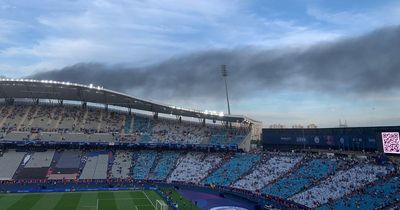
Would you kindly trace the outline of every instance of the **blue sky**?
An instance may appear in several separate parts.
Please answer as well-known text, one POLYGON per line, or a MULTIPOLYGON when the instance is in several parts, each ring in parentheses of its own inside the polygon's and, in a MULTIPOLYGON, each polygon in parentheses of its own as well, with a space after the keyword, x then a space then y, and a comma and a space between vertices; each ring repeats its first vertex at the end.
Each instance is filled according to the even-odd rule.
MULTIPOLYGON (((201 1, 169 0, 121 0, 70 0, 66 1, 46 0, 37 1, 9 0, 0 0, 0 75, 11 77, 25 77, 34 73, 60 68, 82 62, 94 62, 140 66, 144 66, 190 53, 212 49, 232 49, 253 46, 269 49, 292 47, 305 48, 323 42, 329 42, 348 37, 356 37, 382 27, 398 25, 400 21, 400 1, 347 1, 343 0, 327 1, 284 0, 276 1, 261 0, 255 1, 223 0, 201 1)), ((311 91, 284 91, 270 92, 260 91, 250 95, 244 99, 236 100, 233 95, 232 108, 235 113, 249 115, 264 122, 266 126, 270 124, 279 123, 287 125, 314 123, 322 127, 337 126, 339 119, 348 121, 350 126, 369 125, 399 125, 400 118, 395 106, 399 102, 398 97, 374 96, 356 98, 348 96, 338 97, 311 91)), ((182 99, 172 99, 165 102, 200 109, 208 109, 225 110, 224 101, 211 101, 207 104, 194 100, 190 103, 182 99)))

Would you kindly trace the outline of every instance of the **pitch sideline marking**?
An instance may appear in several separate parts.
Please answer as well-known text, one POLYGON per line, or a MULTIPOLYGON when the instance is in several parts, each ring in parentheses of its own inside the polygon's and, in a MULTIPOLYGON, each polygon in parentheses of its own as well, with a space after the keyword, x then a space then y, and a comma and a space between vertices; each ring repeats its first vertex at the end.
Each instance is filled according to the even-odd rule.
POLYGON ((141 191, 146 197, 150 202, 155 209, 156 209, 156 207, 152 202, 150 198, 149 200, 149 197, 147 195, 145 191, 141 191))

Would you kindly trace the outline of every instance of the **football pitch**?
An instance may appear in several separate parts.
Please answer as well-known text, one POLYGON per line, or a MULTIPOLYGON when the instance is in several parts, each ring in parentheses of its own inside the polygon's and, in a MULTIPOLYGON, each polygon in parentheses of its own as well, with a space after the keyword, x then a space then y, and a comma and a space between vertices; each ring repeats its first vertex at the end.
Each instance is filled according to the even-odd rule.
POLYGON ((134 191, 104 191, 82 192, 48 193, 0 194, 0 210, 76 210, 156 210, 156 201, 159 200, 165 201, 157 192, 149 190, 136 190, 134 191))

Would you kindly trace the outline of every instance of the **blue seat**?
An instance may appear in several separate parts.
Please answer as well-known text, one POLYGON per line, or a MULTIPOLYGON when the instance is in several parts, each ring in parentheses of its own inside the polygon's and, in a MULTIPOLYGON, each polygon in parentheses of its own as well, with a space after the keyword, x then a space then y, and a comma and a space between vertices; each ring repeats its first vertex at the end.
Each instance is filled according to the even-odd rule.
POLYGON ((223 186, 229 186, 235 181, 242 175, 251 169, 254 164, 260 160, 260 156, 259 155, 251 154, 245 154, 237 153, 232 158, 221 167, 209 176, 204 180, 203 179, 202 184, 213 184, 223 186))
POLYGON ((336 161, 328 159, 314 159, 298 169, 288 176, 279 180, 270 186, 265 187, 262 191, 263 193, 272 195, 280 197, 285 199, 295 194, 312 183, 313 180, 317 180, 327 176, 336 170, 336 161))

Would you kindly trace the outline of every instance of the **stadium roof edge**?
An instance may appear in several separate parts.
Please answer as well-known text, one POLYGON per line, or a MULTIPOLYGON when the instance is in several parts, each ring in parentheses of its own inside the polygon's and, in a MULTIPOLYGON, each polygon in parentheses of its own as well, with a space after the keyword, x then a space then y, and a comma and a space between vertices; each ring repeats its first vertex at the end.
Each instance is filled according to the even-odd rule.
POLYGON ((161 103, 136 97, 123 93, 107 89, 100 86, 86 85, 75 83, 46 80, 20 79, 8 79, 0 78, 0 98, 23 98, 42 99, 65 100, 78 101, 110 105, 158 113, 168 114, 205 119, 231 122, 248 123, 259 124, 261 123, 242 115, 224 115, 224 114, 211 111, 201 111, 163 104, 161 103))

